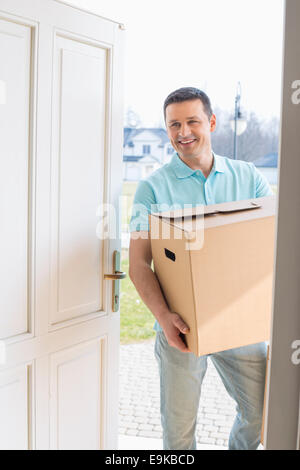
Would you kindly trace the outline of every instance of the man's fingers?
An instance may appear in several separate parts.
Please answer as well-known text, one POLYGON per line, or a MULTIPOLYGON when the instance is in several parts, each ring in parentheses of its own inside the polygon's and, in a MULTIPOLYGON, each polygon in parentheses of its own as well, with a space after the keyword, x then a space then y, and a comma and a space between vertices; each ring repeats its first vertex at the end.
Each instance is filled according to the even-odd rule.
POLYGON ((190 329, 177 313, 173 313, 168 316, 169 324, 167 321, 165 326, 164 331, 166 337, 169 345, 181 351, 187 353, 192 351, 187 347, 186 341, 184 335, 188 333, 190 329))
POLYGON ((185 334, 189 332, 189 327, 185 324, 183 320, 182 320, 178 317, 175 321, 174 323, 176 327, 180 330, 180 332, 185 334))
POLYGON ((184 342, 181 338, 182 337, 178 336, 175 345, 174 343, 174 347, 175 347, 181 351, 184 352, 191 352, 184 342))
POLYGON ((180 333, 179 335, 173 336, 172 340, 168 341, 170 346, 171 346, 181 351, 182 352, 191 352, 191 351, 188 347, 185 340, 184 334, 180 333))
POLYGON ((188 346, 186 340, 186 338, 183 333, 182 334, 181 332, 179 336, 181 340, 184 345, 184 352, 191 352, 191 351, 188 346))

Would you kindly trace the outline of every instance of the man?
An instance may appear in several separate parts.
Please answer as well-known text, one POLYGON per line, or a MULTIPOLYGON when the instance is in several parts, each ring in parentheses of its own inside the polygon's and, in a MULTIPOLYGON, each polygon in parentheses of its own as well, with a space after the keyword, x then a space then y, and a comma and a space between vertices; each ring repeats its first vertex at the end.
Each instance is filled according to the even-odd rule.
MULTIPOLYGON (((189 87, 176 90, 167 97, 164 104, 164 114, 168 136, 176 152, 170 162, 139 183, 135 196, 133 213, 130 226, 131 234, 129 260, 130 266, 129 275, 142 299, 156 318, 154 329, 156 330, 155 355, 158 362, 160 374, 161 409, 164 449, 196 449, 195 430, 202 381, 207 367, 207 356, 197 357, 187 349, 184 338, 189 328, 176 312, 170 311, 151 266, 152 257, 147 214, 162 204, 175 205, 191 204, 195 206, 203 204, 212 204, 273 195, 266 180, 256 169, 252 163, 229 159, 214 154, 211 145, 211 133, 216 129, 216 117, 212 112, 210 100, 205 93, 198 89, 189 87)), ((256 449, 260 443, 266 362, 266 343, 260 343, 247 346, 209 355, 217 370, 228 392, 237 403, 237 414, 229 439, 229 449, 252 450, 256 449)))

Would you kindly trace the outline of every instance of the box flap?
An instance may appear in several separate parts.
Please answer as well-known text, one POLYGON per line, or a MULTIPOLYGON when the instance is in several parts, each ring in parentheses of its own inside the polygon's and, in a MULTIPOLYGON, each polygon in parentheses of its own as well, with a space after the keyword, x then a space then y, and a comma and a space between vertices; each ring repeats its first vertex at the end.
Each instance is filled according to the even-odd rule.
POLYGON ((171 219, 176 219, 184 217, 192 217, 202 215, 206 216, 221 213, 219 214, 255 209, 260 208, 261 204, 251 200, 244 200, 240 201, 234 201, 230 202, 211 205, 207 205, 199 206, 192 208, 178 209, 178 210, 153 213, 152 215, 162 218, 171 219))
POLYGON ((276 199, 274 195, 260 198, 229 202, 205 206, 201 206, 173 211, 162 212, 149 214, 150 224, 155 225, 155 219, 157 224, 168 224, 171 226, 177 227, 184 231, 189 233, 205 229, 236 223, 245 222, 259 218, 272 217, 275 215, 276 203, 276 199))

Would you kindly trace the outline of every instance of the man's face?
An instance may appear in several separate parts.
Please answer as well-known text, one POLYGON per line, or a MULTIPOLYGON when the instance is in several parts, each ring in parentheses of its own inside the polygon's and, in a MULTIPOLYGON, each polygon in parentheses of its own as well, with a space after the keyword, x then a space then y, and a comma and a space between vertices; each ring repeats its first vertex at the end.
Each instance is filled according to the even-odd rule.
POLYGON ((216 118, 214 114, 210 121, 206 113, 205 114, 203 102, 199 99, 198 99, 177 103, 173 103, 167 106, 166 111, 166 124, 168 136, 174 149, 175 149, 182 158, 189 158, 201 156, 206 151, 211 151, 211 132, 213 132, 216 126, 216 118))

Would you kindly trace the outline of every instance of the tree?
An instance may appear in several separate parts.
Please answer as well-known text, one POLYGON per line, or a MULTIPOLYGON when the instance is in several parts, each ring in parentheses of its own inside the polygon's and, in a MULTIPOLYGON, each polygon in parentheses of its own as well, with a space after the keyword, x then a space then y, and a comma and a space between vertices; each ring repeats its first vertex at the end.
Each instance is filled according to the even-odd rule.
POLYGON ((213 149, 217 154, 225 156, 232 157, 233 155, 233 135, 232 131, 230 127, 230 114, 226 111, 219 108, 215 108, 214 113, 217 119, 216 129, 212 134, 212 145, 213 149))
MULTIPOLYGON (((252 111, 247 117, 247 127, 244 133, 237 137, 237 159, 247 161, 253 161, 269 153, 274 153, 278 151, 278 144, 279 122, 278 118, 274 117, 269 120, 258 119, 260 118, 252 111)), ((233 158, 234 134, 230 126, 230 120, 232 116, 229 112, 216 108, 215 112, 217 119, 217 126, 215 131, 212 135, 212 144, 214 151, 218 154, 233 158)))

